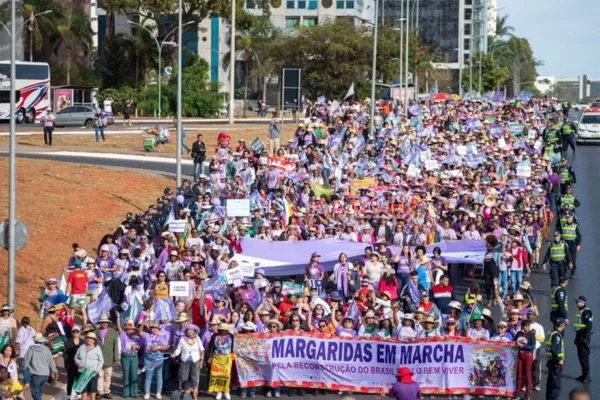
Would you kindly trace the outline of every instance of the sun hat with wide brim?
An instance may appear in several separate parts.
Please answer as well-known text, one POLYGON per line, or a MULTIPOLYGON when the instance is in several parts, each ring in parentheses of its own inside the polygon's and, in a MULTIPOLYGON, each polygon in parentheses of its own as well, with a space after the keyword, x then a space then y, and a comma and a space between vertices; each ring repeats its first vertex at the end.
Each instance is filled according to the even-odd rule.
POLYGON ((112 322, 109 317, 109 314, 105 313, 104 314, 103 313, 98 321, 98 323, 103 323, 103 322, 107 323, 111 323, 112 322))
POLYGON ((220 331, 225 331, 229 332, 231 329, 230 325, 226 323, 222 322, 218 324, 217 330, 220 331))
POLYGON ((177 317, 174 321, 179 323, 184 322, 190 321, 189 320, 189 318, 186 312, 180 312, 177 317))
POLYGON ((41 332, 36 332, 38 333, 35 333, 33 340, 36 343, 45 343, 47 340, 41 332))
POLYGON ((283 328, 283 323, 280 321, 276 319, 272 319, 268 321, 266 325, 269 326, 273 324, 276 325, 281 329, 283 328))
POLYGON ((428 316, 421 321, 420 322, 421 325, 429 324, 430 323, 434 325, 434 327, 436 327, 440 324, 439 323, 433 316, 428 316))

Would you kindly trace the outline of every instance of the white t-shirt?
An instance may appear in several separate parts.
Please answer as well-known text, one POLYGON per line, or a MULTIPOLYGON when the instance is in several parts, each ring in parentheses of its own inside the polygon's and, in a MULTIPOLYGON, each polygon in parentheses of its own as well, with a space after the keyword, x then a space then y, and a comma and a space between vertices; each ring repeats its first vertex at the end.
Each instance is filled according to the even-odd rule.
POLYGON ((112 113, 112 100, 106 99, 105 99, 103 103, 104 111, 106 113, 112 113))

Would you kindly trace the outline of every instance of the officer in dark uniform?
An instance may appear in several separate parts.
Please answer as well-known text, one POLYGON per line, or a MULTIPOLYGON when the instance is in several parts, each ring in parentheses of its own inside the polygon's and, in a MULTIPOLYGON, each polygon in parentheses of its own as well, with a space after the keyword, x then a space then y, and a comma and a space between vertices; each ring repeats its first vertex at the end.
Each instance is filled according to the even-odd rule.
POLYGON ((577 255, 580 250, 581 239, 582 241, 581 235, 578 224, 574 220, 574 216, 572 212, 569 212, 566 216, 565 223, 560 225, 561 226, 557 228, 561 230, 561 237, 565 242, 568 246, 572 263, 573 265, 570 271, 570 278, 574 278, 576 270, 576 261, 577 255))
POLYGON ((583 383, 587 383, 590 382, 589 363, 593 316, 591 309, 587 307, 587 300, 585 296, 580 296, 575 300, 578 311, 574 325, 576 331, 575 344, 576 345, 578 358, 582 369, 582 375, 575 379, 583 383))
POLYGON ((568 308, 566 288, 568 284, 568 280, 566 276, 564 276, 559 279, 559 285, 553 288, 551 295, 551 309, 550 318, 553 323, 559 317, 568 322, 567 315, 568 308))
POLYGON ((576 129, 574 125, 566 119, 565 119, 561 128, 562 144, 563 153, 565 157, 570 146, 574 154, 575 152, 575 135, 576 129))
POLYGON ((558 280, 566 275, 566 266, 572 267, 569 248, 565 242, 561 240, 561 234, 559 230, 554 231, 554 239, 550 244, 544 257, 542 263, 545 267, 549 260, 550 267, 549 271, 551 283, 551 289, 558 285, 558 280))
POLYGON ((566 187, 572 185, 576 183, 576 176, 574 171, 572 167, 568 166, 568 162, 566 158, 563 158, 560 165, 559 169, 559 173, 561 185, 561 192, 565 194, 566 187))
POLYGON ((565 350, 563 332, 568 322, 560 316, 554 322, 554 330, 551 331, 547 337, 545 342, 546 348, 546 357, 547 361, 546 365, 548 370, 546 393, 546 400, 557 400, 560 396, 562 372, 565 362, 565 350))

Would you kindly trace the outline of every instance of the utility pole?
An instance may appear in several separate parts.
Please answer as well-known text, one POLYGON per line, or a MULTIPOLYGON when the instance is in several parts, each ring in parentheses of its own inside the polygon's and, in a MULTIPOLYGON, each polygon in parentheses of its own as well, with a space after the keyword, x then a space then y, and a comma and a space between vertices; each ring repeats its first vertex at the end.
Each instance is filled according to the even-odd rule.
POLYGON ((406 29, 405 46, 405 50, 406 56, 404 61, 405 63, 404 71, 405 75, 405 83, 406 89, 404 92, 404 101, 405 113, 408 113, 408 75, 409 55, 410 51, 409 50, 410 24, 410 0, 406 0, 406 29))
POLYGON ((11 310, 14 310, 15 302, 16 251, 16 234, 15 230, 16 226, 16 120, 15 122, 16 84, 15 80, 16 74, 16 45, 17 41, 15 28, 16 18, 16 0, 11 0, 11 20, 10 35, 11 39, 10 56, 10 92, 9 96, 10 104, 10 127, 9 156, 9 195, 8 260, 8 304, 11 310))
POLYGON ((374 137, 374 127, 375 105, 376 101, 375 96, 376 72, 377 63, 376 57, 377 59, 378 29, 378 0, 375 0, 374 21, 373 49, 372 56, 372 71, 371 94, 371 99, 370 122, 369 133, 370 137, 374 137))
POLYGON ((231 29, 230 52, 230 73, 229 108, 229 124, 234 124, 234 102, 235 80, 235 46, 236 24, 236 0, 231 0, 231 29))
POLYGON ((182 76, 183 72, 182 63, 182 54, 183 42, 182 38, 183 34, 183 25, 182 21, 183 17, 183 4, 182 0, 178 0, 178 57, 177 64, 178 62, 177 81, 177 120, 176 127, 177 131, 176 162, 176 185, 178 189, 181 185, 182 180, 181 173, 182 173, 181 158, 183 136, 182 117, 182 76))

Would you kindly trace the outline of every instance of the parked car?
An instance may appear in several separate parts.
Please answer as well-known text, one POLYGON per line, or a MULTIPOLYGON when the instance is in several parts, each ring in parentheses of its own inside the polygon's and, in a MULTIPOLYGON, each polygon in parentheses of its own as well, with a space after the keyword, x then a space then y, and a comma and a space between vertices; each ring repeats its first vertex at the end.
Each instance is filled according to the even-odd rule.
MULTIPOLYGON (((94 108, 90 106, 72 106, 63 109, 55 114, 56 116, 56 120, 55 124, 57 127, 64 126, 84 126, 88 128, 94 128, 94 116, 96 112, 94 108)), ((114 124, 114 118, 111 112, 108 116, 108 125, 114 124)))

